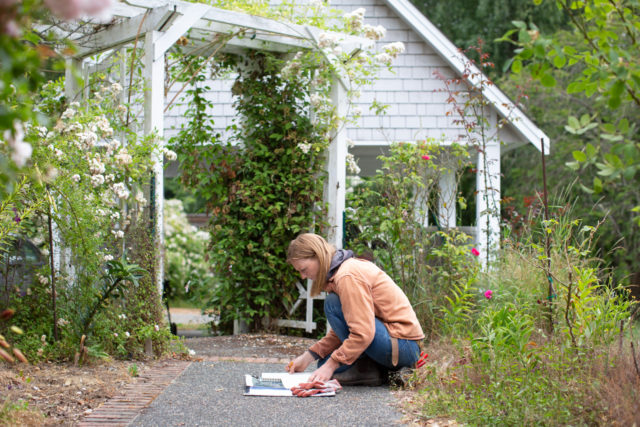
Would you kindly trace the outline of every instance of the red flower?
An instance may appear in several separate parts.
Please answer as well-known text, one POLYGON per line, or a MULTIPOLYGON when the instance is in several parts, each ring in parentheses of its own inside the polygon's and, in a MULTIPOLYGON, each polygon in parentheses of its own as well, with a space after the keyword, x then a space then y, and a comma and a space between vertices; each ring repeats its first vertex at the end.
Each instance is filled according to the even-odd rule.
POLYGON ((472 248, 471 251, 472 254, 477 257, 478 255, 479 257, 480 253, 476 248, 472 248))
POLYGON ((423 157, 421 158, 428 161, 429 159, 430 161, 430 156, 426 155, 420 156, 423 157))

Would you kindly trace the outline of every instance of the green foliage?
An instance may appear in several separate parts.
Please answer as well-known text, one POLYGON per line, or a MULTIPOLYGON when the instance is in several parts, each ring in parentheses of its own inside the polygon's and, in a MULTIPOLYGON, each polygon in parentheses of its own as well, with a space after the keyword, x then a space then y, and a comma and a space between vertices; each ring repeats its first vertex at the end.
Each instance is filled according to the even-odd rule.
MULTIPOLYGON (((347 200, 349 215, 347 219, 350 240, 347 245, 362 254, 368 254, 401 286, 412 302, 420 320, 428 335, 436 332, 440 311, 444 310, 447 324, 454 323, 468 315, 470 296, 473 292, 474 278, 477 273, 478 265, 471 253, 468 236, 453 230, 434 230, 427 227, 427 218, 435 219, 436 225, 439 229, 439 216, 437 204, 437 196, 440 179, 446 174, 454 174, 454 181, 459 181, 461 173, 468 164, 468 154, 463 146, 456 144, 446 147, 433 142, 420 141, 416 143, 402 143, 391 145, 389 156, 380 156, 383 166, 371 180, 365 181, 353 189, 347 200)), ((448 207, 465 201, 453 195, 444 204, 448 207)))
MULTIPOLYGON (((601 146, 603 160, 591 162, 596 165, 598 178, 584 188, 592 187, 591 192, 600 193, 606 188, 621 190, 637 177, 638 151, 636 133, 633 129, 637 126, 637 112, 640 105, 640 70, 636 55, 640 33, 638 11, 633 1, 609 2, 589 1, 571 2, 563 0, 555 2, 570 18, 575 31, 579 36, 579 43, 566 44, 562 33, 550 36, 541 34, 534 24, 529 31, 525 22, 514 22, 518 28, 507 33, 505 39, 517 34, 517 56, 514 62, 526 63, 528 72, 544 84, 556 86, 554 69, 577 68, 580 72, 573 74, 565 89, 568 94, 582 94, 594 103, 598 116, 583 115, 579 121, 576 114, 569 114, 566 132, 579 135, 596 131, 600 134, 595 138, 601 146), (617 110, 624 114, 609 114, 606 110, 617 110), (626 110, 634 118, 630 121, 625 118, 626 110)), ((580 156, 578 162, 584 165, 588 161, 580 156)), ((640 200, 634 199, 635 206, 640 206, 640 200)), ((579 168, 577 164, 570 164, 574 170, 579 168)))
POLYGON ((101 279, 102 284, 96 290, 96 301, 86 310, 80 315, 81 323, 81 334, 86 335, 98 310, 102 308, 108 299, 118 297, 122 286, 127 285, 138 286, 139 280, 146 271, 135 264, 129 264, 124 256, 119 260, 111 260, 106 263, 106 273, 101 279))
MULTIPOLYGON (((55 275, 51 275, 49 258, 32 283, 23 283, 2 302, 17 309, 16 322, 28 332, 16 342, 34 361, 46 358, 68 358, 76 352, 82 335, 89 334, 86 346, 123 357, 141 353, 141 340, 127 337, 139 322, 157 322, 161 315, 153 303, 160 304, 155 286, 147 276, 139 281, 142 269, 122 258, 126 247, 133 260, 147 271, 151 270, 154 249, 143 242, 151 240, 143 213, 147 204, 144 193, 150 172, 150 154, 156 148, 154 138, 139 138, 126 123, 127 107, 120 103, 120 85, 105 83, 105 76, 96 76, 92 86, 95 90, 85 104, 67 103, 61 93, 62 81, 51 82, 43 87, 37 109, 48 116, 59 118, 53 127, 31 126, 24 137, 33 147, 31 180, 21 187, 16 200, 11 202, 20 218, 20 225, 29 238, 39 245, 47 258, 53 257, 48 240, 56 247, 63 245, 69 248, 65 255, 66 264, 55 275), (124 309, 129 315, 128 319, 117 317, 124 309)), ((15 220, 10 216, 3 217, 3 226, 15 220)))
MULTIPOLYGON (((631 368, 625 352, 613 351, 616 339, 623 340, 621 331, 633 308, 625 293, 600 281, 596 275, 598 264, 591 256, 594 227, 581 227, 581 222, 560 217, 540 223, 523 235, 535 237, 528 241, 507 240, 500 263, 477 279, 493 290, 492 298, 475 301, 472 320, 459 326, 460 331, 447 336, 443 341, 452 341, 457 347, 454 363, 445 362, 444 358, 432 357, 433 361, 423 372, 421 386, 430 391, 423 400, 422 413, 425 418, 445 416, 470 425, 576 425, 624 422, 625 418, 615 418, 614 407, 635 401, 634 374, 610 377, 631 368), (557 287, 557 298, 547 302, 544 297, 547 285, 546 270, 547 261, 546 250, 534 242, 537 234, 551 234, 554 238, 551 254, 551 274, 557 287), (553 305, 554 329, 546 332, 549 304, 553 305)), ((426 349, 432 356, 436 350, 426 349)), ((622 348, 622 340, 617 345, 622 348)))
POLYGON ((211 297, 215 283, 210 263, 207 257, 207 249, 209 245, 210 237, 208 232, 199 230, 190 224, 183 210, 183 206, 181 200, 165 200, 164 209, 165 257, 165 269, 164 298, 179 299, 197 304, 207 300, 211 297))
MULTIPOLYGON (((529 96, 523 102, 534 120, 549 135, 552 142, 551 156, 547 157, 547 180, 550 194, 567 192, 573 200, 572 207, 577 217, 583 218, 586 223, 600 223, 597 244, 599 255, 607 264, 616 283, 628 283, 629 277, 640 269, 636 253, 640 247, 636 208, 640 203, 637 192, 639 155, 637 147, 638 105, 630 92, 622 93, 620 106, 613 110, 609 105, 608 79, 614 79, 605 61, 609 50, 627 50, 632 58, 636 49, 629 37, 623 36, 620 14, 610 13, 611 28, 602 27, 601 18, 585 16, 580 17, 584 9, 571 9, 576 19, 575 31, 564 31, 553 34, 541 34, 521 24, 515 33, 529 41, 521 44, 522 51, 516 60, 525 66, 500 85, 509 92, 519 91, 522 87, 529 96), (544 88, 532 77, 539 77, 543 67, 558 82, 556 87, 544 88), (576 91, 575 82, 587 79, 594 84, 600 78, 599 89, 591 94, 586 91, 576 91), (602 30, 603 47, 595 50, 579 28, 586 28, 595 38, 602 30), (609 46, 610 29, 620 36, 616 47, 609 46), (597 54, 602 60, 594 61, 590 54, 597 54), (532 58, 525 60, 522 56, 530 53, 532 58), (524 33, 530 33, 534 36, 527 39, 524 33)), ((526 219, 529 208, 535 213, 539 206, 535 190, 530 183, 534 181, 539 192, 542 187, 540 156, 528 147, 511 152, 503 157, 505 196, 513 198, 513 209, 526 219)), ((631 60, 627 68, 633 74, 638 65, 631 60)), ((628 22, 638 21, 628 15, 628 22)), ((599 16, 602 10, 593 12, 599 16)))
POLYGON ((239 317, 249 322, 267 316, 280 316, 285 308, 279 301, 292 304, 294 298, 289 289, 275 284, 294 283, 295 274, 285 261, 285 248, 298 232, 309 229, 318 220, 315 209, 322 201, 322 158, 326 144, 322 125, 314 125, 307 115, 309 87, 297 80, 285 81, 279 74, 285 63, 269 55, 255 54, 252 58, 252 69, 240 73, 234 86, 235 106, 242 120, 234 126, 236 145, 214 141, 205 149, 201 145, 203 134, 195 135, 192 130, 207 128, 198 124, 205 119, 201 92, 196 88, 189 94, 196 100, 187 115, 194 119, 176 138, 176 149, 181 155, 183 170, 188 171, 187 179, 192 183, 198 183, 198 191, 204 194, 213 213, 209 259, 213 263, 219 283, 212 306, 219 310, 223 323, 239 317), (204 157, 208 162, 200 168, 204 157), (305 152, 306 143, 310 148, 305 152))
MULTIPOLYGON (((544 31, 554 31, 566 26, 568 20, 566 15, 549 3, 539 7, 535 7, 531 0, 505 0, 501 1, 477 0, 460 0, 452 2, 443 2, 435 0, 412 0, 414 4, 461 50, 478 44, 479 38, 485 42, 486 50, 496 65, 495 69, 489 70, 489 73, 502 74, 504 65, 508 63, 513 55, 513 48, 496 40, 511 28, 511 21, 536 22, 544 31)), ((474 59, 480 59, 471 53, 474 59)))

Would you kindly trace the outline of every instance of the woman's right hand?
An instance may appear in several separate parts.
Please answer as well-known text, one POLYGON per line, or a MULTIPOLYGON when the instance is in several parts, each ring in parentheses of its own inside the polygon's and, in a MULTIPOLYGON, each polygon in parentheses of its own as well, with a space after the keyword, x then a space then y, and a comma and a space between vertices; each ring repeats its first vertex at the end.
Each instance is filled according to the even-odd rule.
POLYGON ((309 365, 309 364, 315 360, 309 351, 305 351, 304 353, 293 360, 288 364, 285 370, 290 373, 301 372, 305 370, 309 365))

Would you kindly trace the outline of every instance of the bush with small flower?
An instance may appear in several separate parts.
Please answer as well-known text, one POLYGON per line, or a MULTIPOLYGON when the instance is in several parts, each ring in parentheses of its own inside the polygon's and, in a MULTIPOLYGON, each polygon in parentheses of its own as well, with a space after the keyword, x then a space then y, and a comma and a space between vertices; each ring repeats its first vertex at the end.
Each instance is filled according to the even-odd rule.
MULTIPOLYGON (((122 109, 119 84, 97 81, 93 95, 81 104, 77 102, 67 103, 61 95, 63 82, 55 81, 44 85, 37 108, 41 113, 58 118, 52 126, 32 126, 27 128, 24 138, 34 150, 30 159, 36 179, 23 188, 20 204, 26 208, 34 207, 33 214, 24 221, 26 231, 35 242, 40 242, 44 254, 49 258, 54 256, 49 247, 64 247, 64 265, 52 275, 49 259, 30 288, 31 294, 26 296, 13 295, 9 303, 20 308, 18 319, 32 323, 37 336, 45 335, 57 342, 56 346, 49 346, 49 350, 58 349, 63 357, 65 352, 73 352, 74 342, 79 344, 82 334, 90 335, 87 341, 100 344, 103 339, 106 347, 112 333, 95 335, 102 328, 92 325, 89 330, 83 319, 87 309, 101 299, 100 278, 111 272, 110 265, 123 257, 127 247, 134 247, 138 244, 129 236, 133 230, 148 222, 143 213, 148 207, 145 191, 150 176, 151 154, 157 145, 153 137, 142 138, 133 133, 118 112, 122 109)), ((110 323, 109 317, 97 312, 94 321, 110 323)), ((109 299, 100 304, 97 311, 101 312, 115 302, 109 299)), ((144 279, 150 289, 154 289, 149 279, 144 279)))
MULTIPOLYGON (((405 291, 414 305, 419 318, 427 334, 436 333, 440 326, 441 310, 449 310, 443 323, 446 327, 458 323, 457 318, 468 316, 478 264, 470 252, 469 237, 454 230, 441 230, 436 233, 427 227, 430 212, 437 212, 436 199, 440 178, 446 173, 452 173, 459 179, 469 160, 465 147, 455 144, 446 148, 435 141, 418 141, 414 143, 399 143, 391 146, 389 156, 381 156, 383 167, 373 178, 365 180, 347 195, 348 214, 347 218, 349 246, 361 253, 369 253, 380 265, 405 291)), ((464 207, 464 200, 455 200, 460 206, 464 207)))
POLYGON ((175 199, 167 199, 164 205, 165 262, 164 266, 165 270, 165 298, 186 300, 198 304, 211 298, 215 284, 212 265, 207 258, 207 248, 210 243, 210 236, 207 231, 201 230, 190 224, 184 210, 182 201, 175 199))

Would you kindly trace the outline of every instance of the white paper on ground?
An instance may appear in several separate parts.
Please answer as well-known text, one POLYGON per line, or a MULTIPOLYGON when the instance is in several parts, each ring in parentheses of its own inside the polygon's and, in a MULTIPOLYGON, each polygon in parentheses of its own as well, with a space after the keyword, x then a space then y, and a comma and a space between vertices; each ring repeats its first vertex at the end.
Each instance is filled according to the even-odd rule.
MULTIPOLYGON (((304 372, 291 374, 284 372, 278 373, 262 373, 259 378, 246 374, 245 377, 245 388, 244 395, 253 396, 293 396, 291 388, 307 381, 312 372, 304 372)), ((324 396, 335 396, 335 392, 329 392, 327 393, 321 393, 314 395, 319 397, 324 396)))

